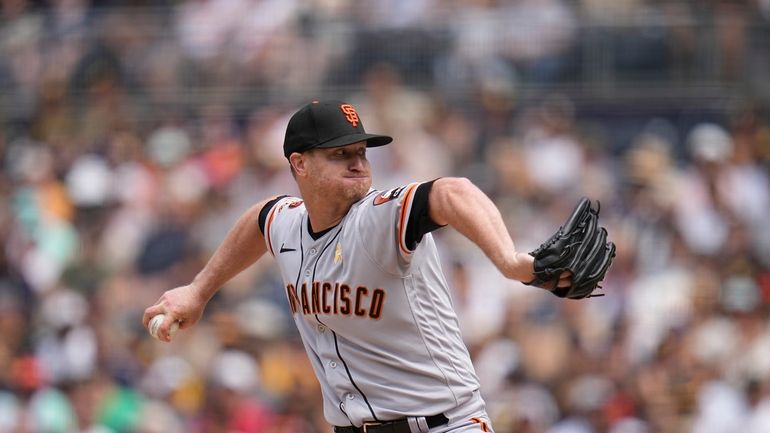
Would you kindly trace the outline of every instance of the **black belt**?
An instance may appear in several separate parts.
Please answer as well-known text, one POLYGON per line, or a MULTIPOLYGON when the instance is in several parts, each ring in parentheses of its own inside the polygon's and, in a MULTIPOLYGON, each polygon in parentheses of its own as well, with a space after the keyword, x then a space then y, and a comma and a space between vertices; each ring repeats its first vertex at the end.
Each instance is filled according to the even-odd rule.
MULTIPOLYGON (((411 433, 411 431, 408 420, 406 418, 397 420, 382 422, 364 422, 363 427, 347 426, 342 427, 334 426, 334 433, 411 433)), ((426 422, 429 428, 440 426, 448 423, 448 418, 442 414, 425 417, 426 422)))

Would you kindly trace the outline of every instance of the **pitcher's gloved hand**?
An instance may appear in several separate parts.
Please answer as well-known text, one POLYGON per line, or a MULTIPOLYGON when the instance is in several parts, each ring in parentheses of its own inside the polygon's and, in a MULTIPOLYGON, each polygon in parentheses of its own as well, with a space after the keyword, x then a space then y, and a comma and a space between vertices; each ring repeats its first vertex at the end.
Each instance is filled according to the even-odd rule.
POLYGON ((599 204, 594 208, 588 198, 582 197, 565 223, 545 242, 538 248, 530 253, 534 258, 534 280, 524 283, 551 290, 556 296, 574 299, 603 295, 593 293, 604 278, 615 256, 615 244, 607 239, 607 230, 598 224, 599 204), (560 277, 567 272, 571 273, 571 285, 567 287, 557 287, 560 277))

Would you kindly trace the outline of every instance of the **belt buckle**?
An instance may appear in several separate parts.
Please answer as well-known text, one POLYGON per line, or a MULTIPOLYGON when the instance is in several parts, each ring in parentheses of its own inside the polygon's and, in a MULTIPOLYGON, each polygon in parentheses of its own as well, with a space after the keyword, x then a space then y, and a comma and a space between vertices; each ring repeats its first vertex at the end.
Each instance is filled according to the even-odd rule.
POLYGON ((363 433, 369 433, 368 430, 369 427, 374 427, 382 425, 382 423, 380 422, 364 422, 362 425, 361 429, 363 433))

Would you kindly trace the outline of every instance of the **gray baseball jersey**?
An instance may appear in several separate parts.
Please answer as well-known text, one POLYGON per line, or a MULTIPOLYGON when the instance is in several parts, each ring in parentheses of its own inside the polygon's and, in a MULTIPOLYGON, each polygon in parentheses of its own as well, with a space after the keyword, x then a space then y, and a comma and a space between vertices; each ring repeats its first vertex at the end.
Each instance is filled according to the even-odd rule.
POLYGON ((383 192, 372 190, 354 205, 338 225, 321 233, 312 233, 306 209, 300 198, 284 197, 268 204, 263 211, 261 224, 268 250, 278 261, 289 305, 303 342, 322 389, 325 417, 333 426, 360 425, 366 421, 384 421, 411 416, 428 416, 442 413, 471 399, 479 385, 467 350, 462 340, 457 319, 432 235, 423 230, 414 235, 416 226, 427 221, 427 198, 431 183, 415 183, 383 192))

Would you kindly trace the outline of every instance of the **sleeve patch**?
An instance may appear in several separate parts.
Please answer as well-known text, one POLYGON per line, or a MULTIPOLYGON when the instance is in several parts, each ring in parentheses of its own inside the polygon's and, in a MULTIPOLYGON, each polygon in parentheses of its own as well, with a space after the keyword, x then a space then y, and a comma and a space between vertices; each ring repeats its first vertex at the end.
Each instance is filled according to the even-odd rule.
POLYGON ((403 187, 394 188, 376 196, 373 201, 373 205, 377 206, 388 202, 399 197, 406 187, 402 186, 403 187))

